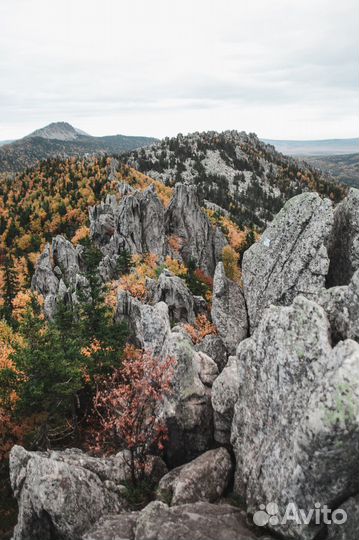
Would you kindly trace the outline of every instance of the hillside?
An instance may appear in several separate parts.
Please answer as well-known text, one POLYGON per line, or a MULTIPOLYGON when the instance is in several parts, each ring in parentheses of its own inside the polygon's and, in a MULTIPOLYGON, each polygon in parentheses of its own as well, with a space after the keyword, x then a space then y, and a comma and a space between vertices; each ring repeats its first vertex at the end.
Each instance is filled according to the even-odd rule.
POLYGON ((349 186, 359 188, 359 153, 336 155, 320 156, 304 156, 302 159, 311 166, 319 169, 329 174, 339 182, 349 186))
POLYGON ((0 147, 0 172, 18 172, 35 165, 38 161, 53 157, 59 157, 63 158, 75 156, 80 157, 92 155, 117 154, 150 144, 156 141, 155 138, 118 135, 99 137, 90 136, 66 123, 58 122, 40 129, 21 139, 0 147))
POLYGON ((185 136, 180 134, 174 138, 166 138, 155 144, 126 154, 121 158, 138 170, 169 185, 175 182, 188 182, 197 186, 202 198, 213 202, 228 211, 240 225, 253 224, 262 227, 271 220, 289 198, 304 191, 316 191, 337 201, 343 196, 344 189, 328 176, 317 170, 292 158, 282 155, 272 146, 261 142, 255 134, 233 131, 226 131, 222 133, 212 132, 196 133, 185 136))

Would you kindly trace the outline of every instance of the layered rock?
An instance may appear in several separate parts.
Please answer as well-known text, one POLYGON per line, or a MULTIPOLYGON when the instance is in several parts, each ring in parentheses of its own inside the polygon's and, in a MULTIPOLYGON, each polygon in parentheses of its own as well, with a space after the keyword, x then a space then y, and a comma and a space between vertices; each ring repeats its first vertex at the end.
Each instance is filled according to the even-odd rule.
MULTIPOLYGON (((329 323, 322 308, 303 297, 297 297, 291 307, 272 307, 267 310, 253 336, 239 344, 237 355, 237 374, 238 396, 234 409, 231 438, 236 459, 235 490, 246 502, 248 512, 253 513, 263 504, 274 502, 278 504, 280 515, 284 515, 287 504, 293 501, 307 512, 319 501, 333 508, 337 500, 343 500, 359 490, 359 476, 354 473, 359 459, 359 345, 351 340, 342 341, 332 350, 329 332, 329 323)), ((313 539, 318 532, 315 527, 290 523, 271 526, 286 537, 304 540, 313 539)))
POLYGON ((208 218, 200 206, 197 193, 197 189, 193 186, 182 184, 176 184, 174 195, 166 211, 165 220, 166 233, 170 236, 174 235, 180 239, 181 243, 180 253, 183 259, 187 264, 191 261, 195 261, 197 265, 210 275, 213 275, 217 263, 221 257, 223 249, 227 242, 223 234, 218 228, 213 229, 208 218))
POLYGON ((333 286, 347 285, 355 272, 359 267, 359 189, 351 188, 347 197, 337 207, 334 214, 334 225, 330 236, 328 249, 331 262, 326 285, 333 286))
POLYGON ((247 312, 243 293, 240 286, 226 277, 224 267, 221 261, 216 268, 213 285, 212 319, 216 326, 219 334, 228 350, 229 354, 234 354, 237 346, 248 334, 248 323, 247 312))
POLYGON ((264 311, 270 304, 281 305, 289 305, 298 294, 303 294, 309 298, 313 297, 320 288, 324 287, 329 265, 329 261, 326 246, 333 224, 333 212, 331 202, 327 199, 322 200, 317 193, 304 193, 291 199, 276 216, 271 224, 264 232, 260 241, 252 245, 244 254, 242 267, 244 291, 250 323, 251 332, 256 328, 264 311))
POLYGON ((83 540, 170 540, 181 540, 193 538, 197 540, 250 540, 255 537, 244 524, 239 510, 233 506, 225 505, 217 505, 201 502, 171 507, 160 501, 154 501, 140 512, 128 512, 103 518, 97 526, 84 536, 83 540))
POLYGON ((190 503, 194 503, 199 501, 214 502, 222 496, 229 483, 232 470, 232 462, 228 451, 224 448, 217 448, 219 449, 209 450, 191 462, 179 467, 175 468, 162 478, 158 486, 157 495, 159 499, 172 505, 176 505, 190 503))

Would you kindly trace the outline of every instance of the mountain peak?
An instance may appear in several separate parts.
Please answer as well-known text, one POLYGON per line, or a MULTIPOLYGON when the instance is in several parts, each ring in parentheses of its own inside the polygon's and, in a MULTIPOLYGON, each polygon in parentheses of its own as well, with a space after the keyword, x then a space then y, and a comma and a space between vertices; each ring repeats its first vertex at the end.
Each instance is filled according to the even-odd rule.
POLYGON ((79 129, 75 128, 67 122, 54 122, 42 128, 36 130, 24 138, 29 138, 40 137, 46 139, 53 139, 65 141, 69 141, 78 139, 80 135, 85 136, 89 136, 88 134, 79 129))

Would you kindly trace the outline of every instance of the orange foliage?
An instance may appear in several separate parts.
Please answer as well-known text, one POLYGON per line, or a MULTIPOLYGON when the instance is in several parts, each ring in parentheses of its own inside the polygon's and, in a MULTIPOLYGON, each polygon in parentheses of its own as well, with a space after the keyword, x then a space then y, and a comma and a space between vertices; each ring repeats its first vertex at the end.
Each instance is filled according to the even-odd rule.
POLYGON ((186 324, 185 328, 187 332, 190 336, 194 345, 200 342, 208 335, 214 335, 218 334, 216 326, 213 323, 209 321, 206 315, 202 314, 198 315, 194 324, 195 325, 186 324))
POLYGON ((89 227, 85 226, 83 226, 79 228, 74 235, 71 240, 72 244, 77 245, 80 241, 85 239, 89 237, 90 231, 89 227))

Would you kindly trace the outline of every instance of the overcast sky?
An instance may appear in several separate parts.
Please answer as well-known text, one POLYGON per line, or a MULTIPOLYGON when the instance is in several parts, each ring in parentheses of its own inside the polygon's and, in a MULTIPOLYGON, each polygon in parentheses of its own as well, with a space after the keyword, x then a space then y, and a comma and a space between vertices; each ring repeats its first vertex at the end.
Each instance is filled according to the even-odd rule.
POLYGON ((0 0, 0 140, 20 137, 52 121, 66 121, 94 135, 122 134, 162 136, 195 131, 234 129, 256 132, 260 137, 297 139, 337 138, 358 136, 358 71, 359 0, 22 0, 0 0))

